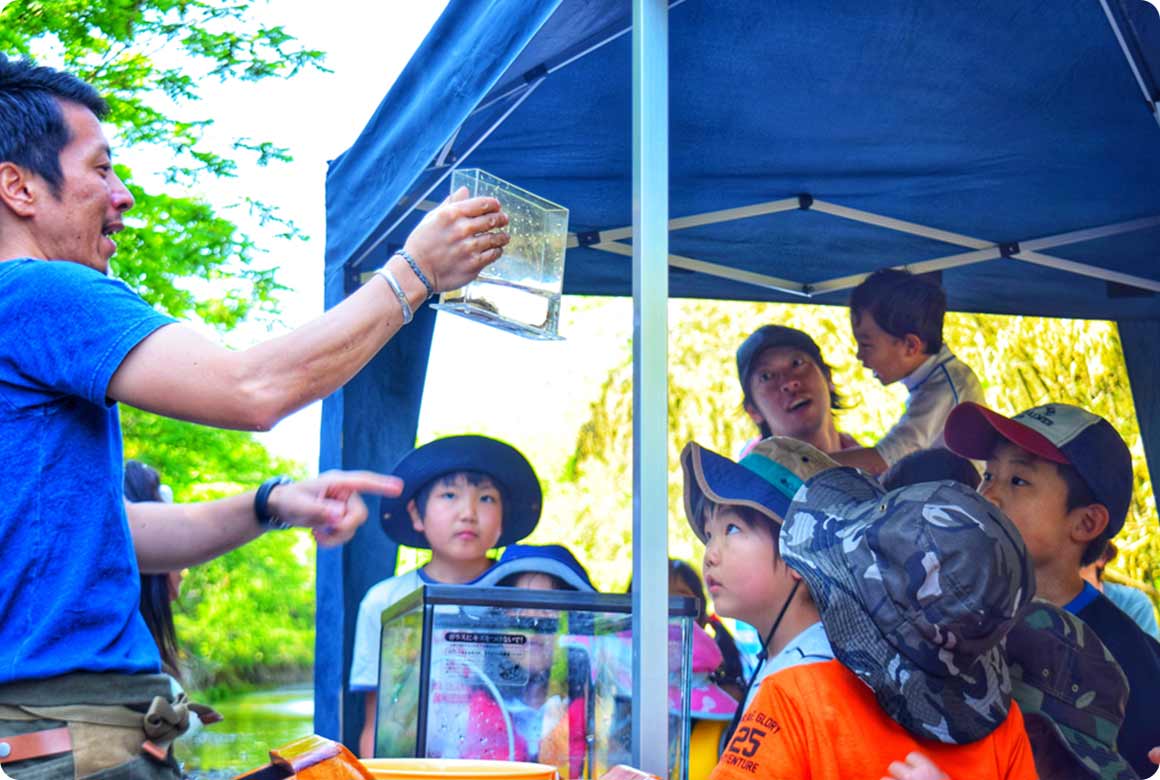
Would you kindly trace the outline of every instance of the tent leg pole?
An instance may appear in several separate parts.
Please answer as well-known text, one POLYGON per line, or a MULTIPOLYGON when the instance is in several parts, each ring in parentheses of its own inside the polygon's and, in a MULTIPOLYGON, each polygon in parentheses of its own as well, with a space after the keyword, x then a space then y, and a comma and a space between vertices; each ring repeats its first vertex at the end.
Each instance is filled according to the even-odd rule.
POLYGON ((655 660, 667 658, 668 566, 667 562, 668 444, 667 438, 668 170, 668 0, 633 0, 633 289, 634 311, 633 350, 634 369, 633 400, 633 714, 632 735, 633 760, 636 767, 663 778, 669 777, 669 728, 667 692, 668 665, 655 660))

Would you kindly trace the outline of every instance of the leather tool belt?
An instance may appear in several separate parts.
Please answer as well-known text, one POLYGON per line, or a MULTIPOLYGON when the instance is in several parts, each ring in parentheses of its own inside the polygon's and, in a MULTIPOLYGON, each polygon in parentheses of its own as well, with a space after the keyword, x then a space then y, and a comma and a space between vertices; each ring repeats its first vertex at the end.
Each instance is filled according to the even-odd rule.
POLYGON ((0 686, 0 763, 22 780, 57 778, 99 778, 103 780, 126 778, 180 778, 180 771, 170 752, 171 742, 187 730, 192 709, 184 694, 173 695, 172 680, 165 675, 75 674, 44 680, 0 686))

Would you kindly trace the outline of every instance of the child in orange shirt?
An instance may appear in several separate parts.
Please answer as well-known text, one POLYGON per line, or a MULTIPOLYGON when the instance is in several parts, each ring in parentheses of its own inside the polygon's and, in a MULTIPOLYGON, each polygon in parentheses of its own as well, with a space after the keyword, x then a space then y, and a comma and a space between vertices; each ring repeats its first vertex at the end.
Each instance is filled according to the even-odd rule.
POLYGON ((788 665, 763 678, 710 780, 877 780, 891 771, 891 762, 918 751, 956 778, 1030 780, 1037 778, 1019 708, 1011 699, 1007 671, 999 643, 1033 593, 1034 583, 1022 542, 1007 519, 966 487, 944 483, 912 486, 885 494, 875 481, 851 468, 838 468, 826 455, 800 442, 775 437, 762 442, 738 464, 691 443, 681 456, 686 478, 686 508, 692 528, 706 544, 706 578, 722 615, 745 600, 744 591, 729 587, 738 575, 770 578, 773 597, 765 595, 769 646, 785 646, 794 640, 782 632, 818 614, 836 658, 788 665), (757 541, 766 562, 757 562, 745 540, 757 541))

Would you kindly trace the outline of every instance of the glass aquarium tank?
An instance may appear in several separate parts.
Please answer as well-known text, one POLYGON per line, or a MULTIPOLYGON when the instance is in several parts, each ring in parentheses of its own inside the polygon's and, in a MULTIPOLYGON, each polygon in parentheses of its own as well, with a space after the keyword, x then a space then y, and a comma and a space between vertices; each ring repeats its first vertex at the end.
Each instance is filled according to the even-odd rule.
MULTIPOLYGON (((426 585, 383 612, 375 755, 379 757, 424 757, 531 761, 556 766, 562 778, 596 778, 615 765, 631 763, 632 718, 654 715, 634 712, 632 692, 632 623, 630 595, 460 586, 426 585)), ((685 596, 670 599, 668 716, 670 720, 670 763, 672 780, 686 777, 690 695, 692 631, 698 602, 685 596)))
POLYGON ((539 340, 558 340, 559 313, 567 235, 568 213, 567 209, 479 169, 455 169, 451 176, 451 193, 465 186, 472 197, 488 196, 497 198, 510 219, 506 230, 511 238, 501 258, 484 269, 474 281, 459 289, 443 293, 435 308, 452 312, 519 335, 539 340))

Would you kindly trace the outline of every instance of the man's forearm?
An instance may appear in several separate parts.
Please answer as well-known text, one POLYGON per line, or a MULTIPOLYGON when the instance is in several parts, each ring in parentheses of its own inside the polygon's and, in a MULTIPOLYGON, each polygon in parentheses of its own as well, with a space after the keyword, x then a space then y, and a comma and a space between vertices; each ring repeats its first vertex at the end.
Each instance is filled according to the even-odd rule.
POLYGON ((399 289, 397 294, 384 276, 377 276, 321 317, 287 335, 240 352, 232 352, 202 337, 188 326, 168 325, 145 337, 123 360, 106 388, 108 397, 157 414, 220 427, 254 430, 267 430, 288 414, 335 391, 362 369, 402 326, 406 309, 415 310, 431 292, 458 288, 475 278, 483 267, 497 259, 508 240, 507 233, 490 231, 506 226, 508 219, 493 198, 467 198, 463 187, 449 201, 428 214, 407 240, 407 253, 420 259, 410 262, 396 254, 386 265, 399 289))
POLYGON ((875 476, 882 474, 889 466, 874 447, 861 447, 859 448, 843 450, 829 454, 835 461, 843 465, 855 467, 875 476))
MULTIPOLYGON (((252 390, 247 395, 256 398, 258 407, 264 411, 261 428, 266 429, 291 413, 334 392, 357 374, 403 326, 402 308, 385 279, 376 276, 359 290, 317 319, 285 335, 255 346, 243 353, 247 365, 246 382, 252 390)), ((418 308, 426 298, 426 289, 397 255, 388 263, 413 308, 418 308)))
MULTIPOLYGON (((164 326, 139 344, 125 359, 108 386, 109 397, 157 414, 223 428, 266 430, 291 413, 334 392, 359 371, 402 326, 402 306, 384 279, 376 277, 325 314, 288 334, 239 352, 226 350, 184 325, 164 326)), ((427 293, 420 281, 407 269, 396 274, 408 297, 417 308, 427 293)), ((397 267, 401 259, 393 258, 390 267, 397 267)))
POLYGON ((139 568, 144 573, 164 573, 203 563, 240 546, 260 535, 263 531, 253 511, 254 490, 240 495, 215 501, 186 504, 144 503, 127 504, 126 508, 139 568))
MULTIPOLYGON (((259 521, 255 507, 256 490, 216 501, 186 504, 138 503, 126 505, 139 567, 143 572, 167 572, 202 563, 240 546, 260 535, 265 530, 259 521)), ((320 545, 331 546, 344 543, 351 538, 367 517, 367 509, 359 494, 364 493, 390 497, 399 495, 403 486, 399 478, 363 471, 333 471, 305 481, 269 483, 264 510, 267 515, 289 525, 311 529, 320 545)))

